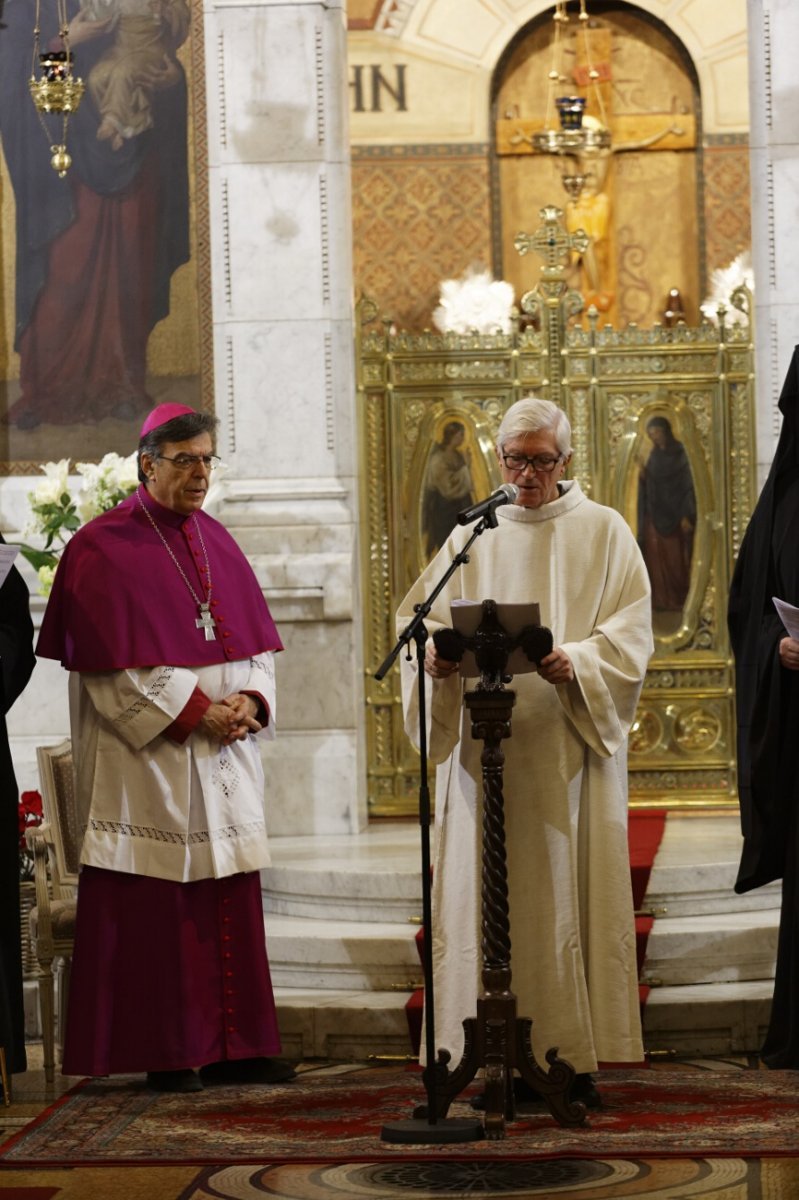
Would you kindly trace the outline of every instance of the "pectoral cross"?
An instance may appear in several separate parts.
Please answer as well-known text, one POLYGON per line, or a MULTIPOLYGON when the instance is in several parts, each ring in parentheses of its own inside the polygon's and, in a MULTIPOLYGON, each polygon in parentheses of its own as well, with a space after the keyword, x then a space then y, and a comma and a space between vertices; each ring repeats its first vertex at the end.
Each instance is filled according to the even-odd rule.
POLYGON ((198 629, 203 628, 206 641, 215 640, 215 635, 214 630, 215 622, 210 610, 210 602, 199 604, 200 617, 195 620, 195 625, 198 629))

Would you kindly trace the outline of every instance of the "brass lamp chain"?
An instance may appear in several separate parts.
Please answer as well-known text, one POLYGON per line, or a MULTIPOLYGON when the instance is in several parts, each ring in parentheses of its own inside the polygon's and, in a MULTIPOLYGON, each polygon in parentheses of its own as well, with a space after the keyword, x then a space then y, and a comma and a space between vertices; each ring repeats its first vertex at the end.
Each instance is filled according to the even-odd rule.
MULTIPOLYGON (((564 80, 562 41, 562 29, 571 22, 567 9, 567 0, 556 0, 552 18, 554 23, 551 66, 548 75, 548 84, 544 128, 549 129, 554 121, 554 108, 555 88, 564 80)), ((600 121, 603 126, 607 128, 607 118, 599 81, 599 74, 593 62, 588 28, 589 16, 587 9, 587 0, 580 0, 580 9, 578 17, 582 30, 585 54, 589 75, 589 84, 593 89, 600 121)))
POLYGON ((32 60, 31 71, 31 78, 35 77, 35 70, 38 60, 40 45, 40 0, 36 0, 35 24, 34 29, 34 36, 32 60))
MULTIPOLYGON (((73 93, 70 107, 65 107, 62 111, 61 143, 53 146, 51 134, 46 122, 44 113, 34 97, 34 102, 39 123, 42 129, 53 156, 51 163, 58 172, 59 176, 63 178, 71 162, 66 147, 68 125, 71 112, 78 105, 83 88, 82 81, 76 80, 77 88, 73 93)), ((69 37, 69 26, 67 17, 66 0, 56 0, 56 10, 58 21, 58 32, 66 55, 65 66, 65 76, 67 81, 73 81, 69 37)), ((36 0, 35 19, 31 73, 30 83, 32 94, 37 82, 36 70, 41 61, 41 0, 36 0)))
POLYGON ((580 6, 579 21, 582 27, 586 61, 589 69, 589 82, 593 89, 601 123, 606 129, 608 124, 601 89, 599 85, 599 73, 596 69, 591 54, 590 39, 588 30, 589 16, 587 9, 587 0, 580 0, 580 6))
POLYGON ((568 24, 569 18, 566 9, 566 0, 556 0, 553 16, 554 27, 551 66, 548 76, 548 83, 544 129, 550 128, 550 123, 554 115, 554 100, 556 88, 562 74, 560 67, 561 51, 561 29, 563 24, 568 24))

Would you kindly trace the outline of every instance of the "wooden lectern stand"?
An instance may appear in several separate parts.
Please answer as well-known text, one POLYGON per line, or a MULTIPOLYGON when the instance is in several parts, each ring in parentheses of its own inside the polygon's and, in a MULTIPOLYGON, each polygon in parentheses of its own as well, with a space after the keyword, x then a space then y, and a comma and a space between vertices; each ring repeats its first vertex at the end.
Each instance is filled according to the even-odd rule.
MULTIPOLYGON (((465 1045, 462 1061, 450 1071, 450 1053, 439 1049, 436 1061, 426 1066, 424 1074, 428 1097, 435 1096, 436 1118, 445 1116, 454 1098, 469 1084, 481 1067, 485 1074, 485 1137, 496 1141, 505 1137, 505 1123, 515 1118, 513 1070, 542 1096, 556 1120, 563 1125, 579 1125, 585 1121, 585 1105, 567 1099, 575 1073, 571 1065, 558 1057, 557 1047, 546 1051, 548 1072, 536 1062, 531 1043, 532 1019, 517 1016, 517 999, 511 989, 511 952, 504 817, 503 772, 505 758, 501 742, 511 736, 511 714, 516 694, 506 689, 504 669, 510 653, 518 644, 524 645, 525 633, 513 639, 500 626, 495 602, 487 599, 483 604, 483 618, 473 638, 464 639, 465 648, 473 650, 481 673, 479 687, 466 693, 464 702, 471 715, 473 737, 485 742, 481 758, 484 797, 482 867, 482 993, 477 1000, 477 1016, 464 1021, 465 1045)), ((426 1115, 423 1108, 416 1115, 426 1115)))

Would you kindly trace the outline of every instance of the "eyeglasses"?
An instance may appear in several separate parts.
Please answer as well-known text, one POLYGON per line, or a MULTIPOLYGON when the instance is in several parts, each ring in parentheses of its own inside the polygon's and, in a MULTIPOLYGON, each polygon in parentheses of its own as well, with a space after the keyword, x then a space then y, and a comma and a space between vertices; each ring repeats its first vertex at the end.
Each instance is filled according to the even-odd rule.
POLYGON ((180 470, 185 470, 192 469, 201 463, 209 472, 219 466, 221 459, 215 455, 197 455, 181 454, 175 457, 171 457, 159 454, 157 459, 162 459, 170 462, 180 470))
POLYGON ((556 466, 563 461, 564 456, 560 455, 556 457, 546 456, 535 456, 531 457, 515 454, 509 454, 502 451, 503 463, 510 470, 522 473, 529 465, 535 472, 544 473, 552 473, 556 466))

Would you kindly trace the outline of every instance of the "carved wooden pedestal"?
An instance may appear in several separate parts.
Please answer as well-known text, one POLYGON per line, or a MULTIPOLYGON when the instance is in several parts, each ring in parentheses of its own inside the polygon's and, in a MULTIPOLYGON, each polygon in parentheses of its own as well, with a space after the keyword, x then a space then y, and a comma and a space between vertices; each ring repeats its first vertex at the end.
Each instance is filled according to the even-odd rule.
POLYGON ((465 1046, 461 1063, 449 1071, 450 1053, 439 1049, 437 1061, 425 1067, 428 1095, 436 1095, 436 1116, 444 1118, 453 1099, 471 1082, 480 1067, 485 1068, 485 1132, 487 1139, 498 1140, 505 1136, 505 1123, 514 1119, 513 1070, 540 1094, 559 1123, 577 1126, 585 1121, 585 1106, 568 1100, 568 1091, 576 1073, 569 1063, 559 1058, 555 1047, 545 1052, 549 1071, 537 1064, 530 1041, 532 1019, 517 1016, 517 999, 511 989, 511 953, 504 818, 503 769, 505 756, 500 743, 511 735, 511 714, 516 694, 500 685, 492 688, 479 687, 467 693, 464 701, 471 715, 473 737, 485 741, 481 758, 484 796, 482 870, 482 994, 477 1001, 477 1017, 464 1020, 465 1046))

